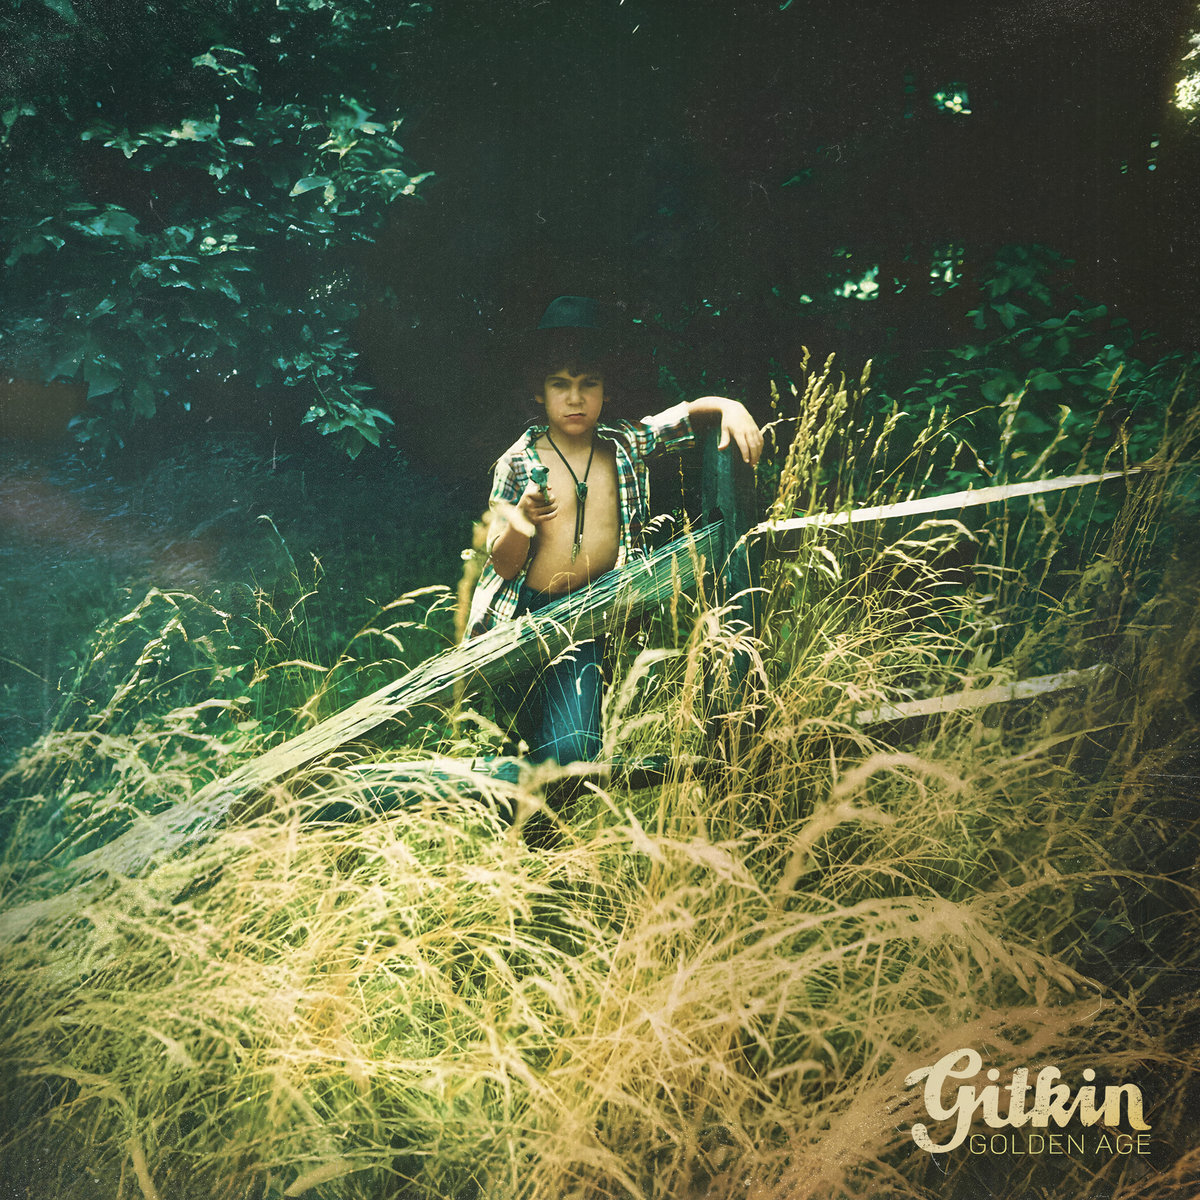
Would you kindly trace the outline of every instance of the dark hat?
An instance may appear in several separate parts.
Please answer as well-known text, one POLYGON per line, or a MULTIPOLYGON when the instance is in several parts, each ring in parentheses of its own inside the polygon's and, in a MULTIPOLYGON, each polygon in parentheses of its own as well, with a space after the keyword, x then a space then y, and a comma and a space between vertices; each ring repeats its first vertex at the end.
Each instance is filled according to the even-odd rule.
POLYGON ((527 386, 540 388, 548 370, 556 370, 567 364, 574 364, 581 369, 602 370, 608 376, 613 357, 620 349, 606 306, 594 298, 570 295, 556 297, 546 308, 536 328, 528 332, 523 339, 523 372, 527 386))
POLYGON ((595 299, 578 296, 559 296, 550 303, 543 314, 537 328, 541 330, 558 329, 601 330, 599 304, 595 299))
POLYGON ((548 369, 556 370, 568 364, 602 370, 611 400, 615 391, 631 416, 643 410, 630 397, 643 395, 652 404, 658 367, 645 352, 639 339, 640 324, 626 326, 621 305, 610 301, 575 295, 561 295, 549 303, 536 326, 519 337, 520 368, 525 386, 536 391, 542 386, 548 369))

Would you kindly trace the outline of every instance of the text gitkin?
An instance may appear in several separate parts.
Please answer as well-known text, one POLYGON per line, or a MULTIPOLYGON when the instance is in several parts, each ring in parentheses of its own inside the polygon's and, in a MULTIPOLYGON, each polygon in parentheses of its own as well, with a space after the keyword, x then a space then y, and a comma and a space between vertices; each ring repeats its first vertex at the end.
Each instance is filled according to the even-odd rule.
POLYGON ((912 1125, 913 1142, 924 1151, 943 1153, 959 1148, 970 1135, 973 1154, 1002 1148, 1014 1153, 1070 1153, 1085 1147, 1081 1134, 1029 1134, 1019 1140, 1013 1135, 971 1135, 971 1126, 977 1113, 989 1130, 1014 1129, 1048 1130, 1052 1125, 1063 1131, 1073 1120, 1081 1128, 1104 1126, 1095 1148, 1118 1153, 1146 1153, 1150 1126, 1144 1121, 1142 1091, 1134 1084, 1106 1085, 1098 1099, 1093 1068, 1082 1070, 1084 1084, 1075 1091, 1061 1081, 1061 1071, 1052 1065, 1039 1069, 1031 1089, 1028 1066, 1013 1070, 1010 1083, 1000 1087, 1000 1070, 991 1068, 986 1071, 987 1084, 981 1088, 960 1081, 948 1103, 947 1092, 952 1081, 972 1080, 983 1071, 983 1059, 975 1049, 965 1048, 948 1053, 932 1065, 911 1072, 904 1081, 907 1087, 925 1081, 923 1097, 927 1117, 936 1122, 955 1121, 949 1140, 935 1143, 925 1122, 912 1125), (1122 1123, 1134 1133, 1111 1133, 1122 1123), (1001 1093, 1009 1094, 1005 1113, 1001 1111, 1001 1093), (999 1139, 1004 1147, 992 1145, 999 1139))

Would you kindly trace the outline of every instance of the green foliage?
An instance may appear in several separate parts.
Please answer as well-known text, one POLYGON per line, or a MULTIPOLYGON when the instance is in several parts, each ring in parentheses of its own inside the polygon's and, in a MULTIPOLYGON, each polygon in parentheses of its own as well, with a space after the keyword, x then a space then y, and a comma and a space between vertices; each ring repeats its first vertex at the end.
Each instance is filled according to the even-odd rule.
MULTIPOLYGON (((399 595, 454 577, 468 520, 424 475, 391 450, 349 461, 321 442, 287 448, 268 435, 216 434, 142 447, 112 472, 89 467, 70 451, 12 445, 0 452, 7 522, 0 531, 0 609, 7 617, 0 625, 0 773, 22 747, 50 728, 81 665, 95 629, 132 610, 151 587, 168 594, 190 594, 227 612, 233 595, 259 594, 274 608, 295 609, 294 621, 276 636, 295 645, 294 655, 327 665, 336 662, 369 614, 399 595)), ((406 658, 420 658, 443 644, 439 635, 411 632, 404 637, 406 658)), ((378 644, 369 686, 381 686, 396 648, 378 644)), ((181 678, 191 690, 178 696, 180 705, 205 699, 203 671, 181 678)), ((339 673, 349 693, 354 685, 345 669, 339 673)), ((356 655, 367 653, 366 640, 358 641, 356 655)), ((106 695, 102 687, 91 693, 102 703, 106 695)))
POLYGON ((290 0, 251 8, 233 1, 173 5, 169 16, 154 6, 126 6, 119 23, 94 3, 44 5, 27 0, 0 22, 11 62, 0 84, 4 192, 0 237, 7 273, 6 310, 0 329, 10 372, 86 382, 92 410, 75 432, 101 449, 119 440, 131 422, 182 407, 236 380, 261 402, 301 412, 354 456, 366 444, 377 445, 386 415, 367 405, 346 330, 356 311, 357 248, 372 241, 392 201, 414 195, 426 174, 412 174, 397 138, 399 97, 388 72, 362 69, 373 56, 386 57, 425 6, 398 1, 371 5, 362 0, 290 0))
POLYGON ((445 589, 422 589, 391 601, 350 634, 323 602, 321 565, 314 560, 304 579, 295 567, 268 591, 235 582, 206 597, 152 588, 132 609, 103 624, 77 660, 48 731, 0 777, 0 820, 9 831, 17 822, 34 831, 25 847, 37 855, 72 858, 121 833, 133 819, 187 798, 194 788, 353 702, 445 645, 449 626, 445 589))
POLYGON ((874 404, 885 409, 895 402, 922 423, 930 412, 943 412, 957 423, 958 435, 973 448, 976 460, 949 468, 944 481, 953 488, 978 484, 980 472, 999 483, 1099 467, 1115 455, 1118 464, 1144 462, 1157 447, 1177 393, 1200 359, 1175 353, 1147 362, 1136 353, 1137 338, 1125 319, 1111 316, 1106 305, 1088 305, 1057 287, 1054 274, 1066 265, 1062 256, 1041 246, 1006 247, 982 278, 978 306, 968 312, 981 339, 934 354, 914 381, 900 391, 886 376, 874 404), (1006 415, 998 423, 993 416, 998 409, 1006 415))

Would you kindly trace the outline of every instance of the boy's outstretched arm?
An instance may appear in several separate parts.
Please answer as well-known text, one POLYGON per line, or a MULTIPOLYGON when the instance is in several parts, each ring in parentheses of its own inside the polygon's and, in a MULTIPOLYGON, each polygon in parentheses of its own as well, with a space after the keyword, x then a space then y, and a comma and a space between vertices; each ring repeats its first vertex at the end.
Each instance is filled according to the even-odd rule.
POLYGON ((763 448, 764 440, 757 423, 742 403, 725 397, 705 396, 689 402, 688 407, 689 416, 702 423, 720 418, 720 437, 718 448, 723 449, 732 441, 738 446, 745 462, 751 466, 756 466, 763 448))
POLYGON ((501 519, 499 534, 489 543, 489 553, 493 567, 503 579, 510 580, 517 577, 529 556, 530 546, 538 526, 556 517, 558 505, 551 494, 544 498, 541 486, 531 481, 516 505, 495 506, 501 519))

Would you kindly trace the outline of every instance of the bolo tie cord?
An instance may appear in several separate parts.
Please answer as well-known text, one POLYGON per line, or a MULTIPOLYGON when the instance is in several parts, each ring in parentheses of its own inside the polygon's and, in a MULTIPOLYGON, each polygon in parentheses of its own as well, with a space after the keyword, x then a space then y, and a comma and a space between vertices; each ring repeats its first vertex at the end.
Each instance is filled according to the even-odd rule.
POLYGON ((580 550, 585 520, 585 506, 588 490, 588 477, 593 460, 595 445, 594 438, 590 448, 589 455, 582 480, 578 476, 547 431, 546 437, 549 444, 566 467, 575 483, 577 501, 574 537, 571 559, 574 562, 580 550))

